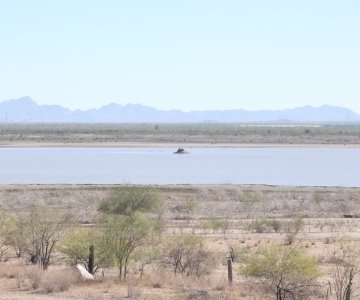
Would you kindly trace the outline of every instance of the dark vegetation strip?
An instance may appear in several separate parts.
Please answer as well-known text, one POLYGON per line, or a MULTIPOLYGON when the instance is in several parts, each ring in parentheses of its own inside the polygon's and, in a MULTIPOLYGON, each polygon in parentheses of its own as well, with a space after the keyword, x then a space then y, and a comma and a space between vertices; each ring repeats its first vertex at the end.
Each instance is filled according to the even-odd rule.
POLYGON ((289 143, 353 144, 360 144, 360 124, 298 124, 290 125, 262 124, 218 123, 208 124, 202 123, 180 124, 65 124, 42 124, 33 123, 29 124, 0 124, 0 143, 23 142, 53 142, 76 143, 131 142, 149 142, 154 143, 178 142, 201 143, 274 143, 285 144, 289 143))

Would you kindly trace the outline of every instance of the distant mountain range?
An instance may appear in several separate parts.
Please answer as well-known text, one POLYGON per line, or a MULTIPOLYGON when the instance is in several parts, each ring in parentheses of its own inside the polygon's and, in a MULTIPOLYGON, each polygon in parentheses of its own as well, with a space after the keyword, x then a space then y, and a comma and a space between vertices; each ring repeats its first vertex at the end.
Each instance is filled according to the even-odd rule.
POLYGON ((124 106, 113 103, 104 106, 98 109, 80 110, 71 110, 58 105, 39 105, 28 96, 17 99, 0 102, 0 122, 59 122, 118 123, 131 123, 144 122, 155 123, 160 122, 164 123, 185 122, 280 122, 284 123, 289 122, 355 122, 360 121, 360 115, 347 108, 325 105, 318 107, 306 106, 292 109, 280 110, 266 110, 250 111, 241 109, 231 110, 210 110, 185 112, 178 110, 171 110, 165 111, 137 104, 128 104, 124 106))

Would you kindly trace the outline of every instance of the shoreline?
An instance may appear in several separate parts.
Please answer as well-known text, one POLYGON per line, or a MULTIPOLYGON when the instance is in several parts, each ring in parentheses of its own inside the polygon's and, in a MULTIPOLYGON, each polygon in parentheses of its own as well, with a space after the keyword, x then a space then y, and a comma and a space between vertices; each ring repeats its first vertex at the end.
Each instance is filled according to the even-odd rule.
POLYGON ((105 190, 114 188, 135 187, 149 187, 161 190, 181 189, 202 188, 236 188, 252 189, 256 188, 260 191, 273 190, 279 191, 288 190, 306 190, 310 191, 315 190, 323 191, 330 190, 336 191, 337 190, 360 190, 360 187, 354 186, 313 186, 291 185, 268 184, 254 183, 256 184, 242 183, 238 184, 232 183, 202 183, 186 184, 182 183, 176 184, 152 184, 110 183, 0 183, 0 191, 15 188, 31 188, 34 190, 67 188, 65 189, 101 189, 105 190))
POLYGON ((19 143, 0 143, 0 148, 175 148, 173 149, 182 148, 360 148, 360 144, 339 144, 305 143, 283 143, 285 144, 277 143, 177 143, 173 142, 169 143, 134 142, 88 143, 68 143, 46 142, 23 142, 19 143))

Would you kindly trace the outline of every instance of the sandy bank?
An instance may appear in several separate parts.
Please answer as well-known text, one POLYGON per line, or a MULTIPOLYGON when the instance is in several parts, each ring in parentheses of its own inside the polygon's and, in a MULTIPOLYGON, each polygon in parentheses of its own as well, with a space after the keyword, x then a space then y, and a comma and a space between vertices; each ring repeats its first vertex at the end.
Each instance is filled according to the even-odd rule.
POLYGON ((46 142, 14 142, 12 143, 6 143, 0 144, 0 148, 173 148, 177 149, 178 147, 187 148, 264 148, 266 147, 271 148, 275 147, 286 148, 317 148, 321 147, 338 148, 359 148, 360 144, 335 144, 303 143, 252 143, 160 143, 138 142, 132 142, 88 143, 68 143, 46 142))

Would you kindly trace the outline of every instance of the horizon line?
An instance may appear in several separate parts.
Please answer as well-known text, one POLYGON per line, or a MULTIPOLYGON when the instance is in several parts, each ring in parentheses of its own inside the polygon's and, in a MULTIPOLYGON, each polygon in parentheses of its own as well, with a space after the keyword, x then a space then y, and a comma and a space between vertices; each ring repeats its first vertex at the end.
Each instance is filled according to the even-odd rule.
POLYGON ((139 105, 145 107, 155 109, 155 110, 168 112, 171 111, 176 111, 184 113, 199 112, 215 112, 238 111, 240 110, 249 112, 270 111, 272 112, 277 111, 282 111, 291 110, 308 107, 317 109, 328 106, 328 107, 348 109, 354 113, 360 115, 360 113, 356 112, 354 109, 344 106, 337 105, 323 104, 316 106, 309 104, 305 104, 301 106, 297 106, 290 108, 283 108, 273 109, 267 108, 255 109, 237 108, 215 109, 208 109, 184 110, 176 108, 167 109, 159 108, 152 106, 143 104, 138 102, 136 103, 127 102, 126 104, 122 104, 115 102, 110 102, 101 106, 97 107, 83 108, 70 108, 66 106, 59 104, 42 104, 37 102, 30 96, 20 96, 22 97, 5 100, 0 101, 0 105, 6 102, 16 101, 20 101, 27 98, 39 106, 59 106, 72 112, 79 111, 85 112, 91 110, 98 110, 104 107, 112 105, 116 105, 122 107, 139 105))

